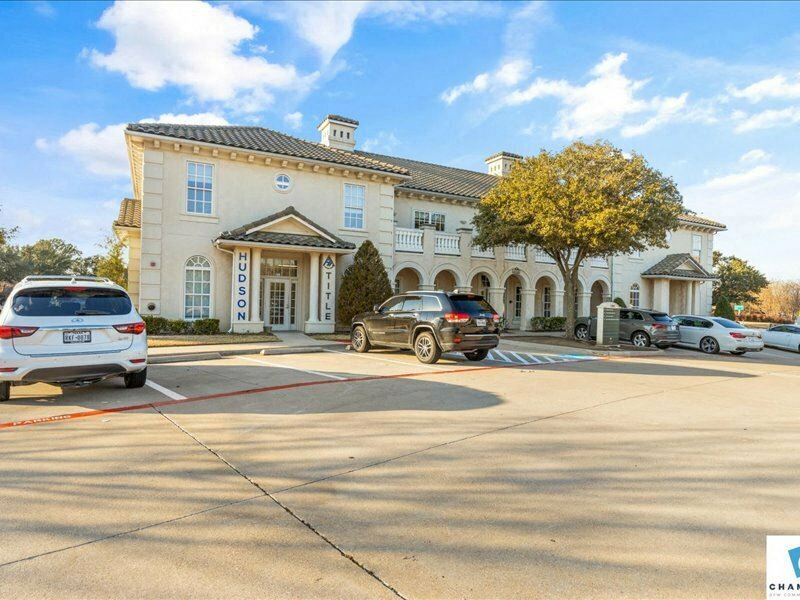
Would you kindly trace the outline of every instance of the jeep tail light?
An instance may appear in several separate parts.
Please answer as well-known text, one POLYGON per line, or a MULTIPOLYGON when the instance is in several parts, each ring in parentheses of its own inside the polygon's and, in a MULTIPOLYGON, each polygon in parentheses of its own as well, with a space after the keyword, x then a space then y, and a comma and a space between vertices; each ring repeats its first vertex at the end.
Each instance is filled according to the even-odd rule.
POLYGON ((27 327, 5 326, 0 326, 0 339, 8 339, 28 337, 37 331, 39 327, 27 327))
POLYGON ((140 334, 144 332, 146 327, 144 322, 139 322, 135 323, 126 324, 118 325, 114 325, 114 327, 117 331, 121 333, 136 334, 140 334))
POLYGON ((470 315, 466 313, 457 312, 455 313, 447 313, 443 316, 447 322, 452 323, 464 324, 470 321, 470 315))
POLYGON ((739 332, 730 332, 730 336, 736 339, 744 339, 748 336, 747 335, 739 332))

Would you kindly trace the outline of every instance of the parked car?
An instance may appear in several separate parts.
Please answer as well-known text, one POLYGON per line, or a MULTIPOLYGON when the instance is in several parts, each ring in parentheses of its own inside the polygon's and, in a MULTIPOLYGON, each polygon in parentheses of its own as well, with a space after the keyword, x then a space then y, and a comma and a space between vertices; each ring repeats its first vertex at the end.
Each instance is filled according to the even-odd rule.
POLYGON ((714 354, 724 351, 736 355, 741 355, 747 352, 755 352, 763 350, 765 343, 759 330, 749 329, 734 321, 719 317, 707 317, 688 315, 678 315, 673 317, 679 325, 680 337, 680 344, 697 348, 708 354, 714 354))
POLYGON ((796 325, 776 325, 763 332, 763 336, 764 344, 770 346, 800 352, 800 326, 796 325))
MULTIPOLYGON (((666 348, 678 342, 680 338, 677 326, 669 316, 663 312, 644 309, 631 309, 621 308, 620 313, 619 335, 620 341, 628 341, 638 347, 648 347, 653 344, 660 348, 666 348)), ((575 337, 580 340, 596 339, 597 331, 597 318, 593 316, 579 318, 574 330, 575 337)))
POLYGON ((412 349, 421 362, 429 364, 437 362, 443 352, 455 351, 463 352, 466 358, 473 361, 483 360, 499 342, 499 315, 481 295, 450 292, 411 291, 391 297, 381 305, 376 305, 372 311, 355 316, 351 324, 351 335, 352 347, 358 352, 367 352, 374 347, 386 347, 412 349))
POLYGON ((60 385, 85 385, 112 377, 121 376, 127 389, 145 386, 147 375, 147 345, 145 325, 123 288, 104 278, 61 276, 33 276, 24 279, 14 287, 0 313, 0 400, 9 400, 11 386, 42 382, 60 385))

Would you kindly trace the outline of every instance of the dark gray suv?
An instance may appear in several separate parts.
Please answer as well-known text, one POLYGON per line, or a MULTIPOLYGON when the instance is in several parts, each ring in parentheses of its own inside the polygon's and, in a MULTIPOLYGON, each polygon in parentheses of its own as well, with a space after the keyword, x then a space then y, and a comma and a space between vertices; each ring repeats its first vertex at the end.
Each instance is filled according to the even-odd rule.
POLYGON ((454 351, 463 352, 467 359, 475 361, 483 360, 491 349, 499 344, 499 315, 482 296, 470 293, 415 291, 394 296, 374 308, 372 312, 363 313, 353 318, 351 325, 351 346, 358 352, 367 352, 373 347, 379 346, 412 349, 421 362, 430 364, 438 361, 442 352, 454 351))
MULTIPOLYGON (((648 347, 653 344, 660 348, 667 348, 680 341, 679 327, 665 312, 634 308, 621 308, 620 313, 620 341, 628 341, 638 347, 648 347)), ((597 331, 597 317, 583 317, 578 319, 575 329, 575 337, 581 340, 595 339, 597 331)))

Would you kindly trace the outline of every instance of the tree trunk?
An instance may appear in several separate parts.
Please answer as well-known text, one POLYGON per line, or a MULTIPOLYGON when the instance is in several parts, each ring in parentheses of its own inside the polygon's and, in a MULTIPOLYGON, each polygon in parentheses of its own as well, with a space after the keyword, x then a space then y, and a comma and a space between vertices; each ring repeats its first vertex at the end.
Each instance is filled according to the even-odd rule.
POLYGON ((565 260, 560 256, 554 256, 565 286, 564 295, 565 337, 570 340, 575 339, 575 330, 577 315, 575 301, 579 280, 578 276, 580 265, 583 259, 583 251, 576 252, 575 260, 571 268, 569 264, 571 252, 565 260))

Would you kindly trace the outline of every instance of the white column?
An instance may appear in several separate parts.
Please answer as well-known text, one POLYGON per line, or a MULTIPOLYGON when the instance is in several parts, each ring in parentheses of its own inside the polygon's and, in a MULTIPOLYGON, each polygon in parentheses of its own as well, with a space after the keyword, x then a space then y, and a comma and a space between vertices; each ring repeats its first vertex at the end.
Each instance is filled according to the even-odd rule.
POLYGON ((551 292, 553 296, 554 304, 552 313, 552 316, 557 316, 561 317, 565 315, 564 308, 564 290, 552 290, 551 292))
POLYGON ((505 316, 505 303, 504 298, 505 288, 501 287, 489 287, 489 302, 501 317, 505 316))
POLYGON ((688 314, 694 314, 694 283, 691 281, 685 281, 685 309, 688 314))
POLYGON ((590 316, 591 310, 591 298, 592 294, 588 292, 584 292, 579 294, 579 305, 578 317, 586 317, 590 316))
POLYGON ((252 249, 251 258, 250 293, 250 320, 254 322, 263 322, 263 318, 260 309, 261 285, 261 248, 252 249))
POLYGON ((654 294, 653 303, 653 309, 664 312, 669 312, 670 288, 670 281, 666 279, 655 279, 653 289, 654 294))
POLYGON ((336 254, 322 254, 321 259, 321 307, 320 321, 326 325, 330 333, 334 333, 335 325, 336 295, 336 254))
POLYGON ((522 289, 522 305, 520 329, 524 331, 528 331, 531 330, 531 320, 534 315, 535 307, 535 296, 536 292, 535 289, 522 289))
POLYGON ((309 321, 315 323, 319 321, 319 267, 320 259, 318 253, 310 253, 310 268, 309 291, 309 321))
POLYGON ((705 282, 699 281, 697 282, 693 282, 693 310, 702 315, 709 314, 711 309, 711 294, 707 292, 705 305, 701 305, 700 297, 701 287, 706 289, 705 282))

